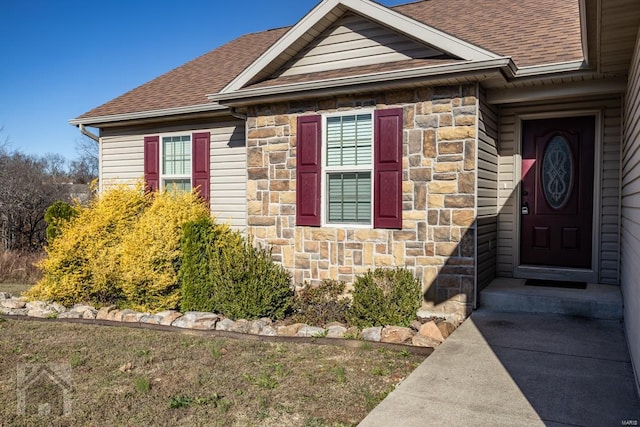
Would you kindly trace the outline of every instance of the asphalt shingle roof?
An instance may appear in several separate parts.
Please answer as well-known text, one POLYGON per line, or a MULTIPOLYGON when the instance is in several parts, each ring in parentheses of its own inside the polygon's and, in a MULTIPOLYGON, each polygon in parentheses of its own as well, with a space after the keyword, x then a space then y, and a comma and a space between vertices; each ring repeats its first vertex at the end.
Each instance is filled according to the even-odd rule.
MULTIPOLYGON (((461 39, 503 56, 511 56, 516 64, 520 67, 578 60, 583 59, 581 39, 578 0, 424 0, 394 7, 393 10, 461 39)), ((80 116, 81 119, 207 104, 206 95, 219 92, 292 27, 287 27, 242 36, 156 78, 80 116)), ((291 77, 290 80, 275 79, 259 83, 255 86, 297 82, 314 79, 345 76, 371 72, 370 67, 349 69, 291 77)), ((373 67, 376 71, 415 67, 411 60, 396 64, 385 64, 373 67)))

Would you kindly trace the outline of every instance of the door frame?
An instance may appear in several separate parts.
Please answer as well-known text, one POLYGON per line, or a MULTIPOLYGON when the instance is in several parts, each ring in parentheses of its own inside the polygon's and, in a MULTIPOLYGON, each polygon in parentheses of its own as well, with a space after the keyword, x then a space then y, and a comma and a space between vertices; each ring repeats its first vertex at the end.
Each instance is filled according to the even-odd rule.
POLYGON ((514 210, 514 265, 513 274, 515 278, 538 278, 552 280, 565 280, 584 281, 590 283, 599 283, 601 204, 602 145, 603 141, 602 109, 586 109, 582 110, 552 111, 541 113, 524 113, 516 115, 515 130, 514 178, 515 205, 514 210), (528 120, 578 117, 581 116, 591 116, 595 118, 594 141, 594 161, 592 227, 592 257, 591 269, 552 267, 521 265, 520 261, 521 239, 521 178, 522 156, 522 122, 528 120))

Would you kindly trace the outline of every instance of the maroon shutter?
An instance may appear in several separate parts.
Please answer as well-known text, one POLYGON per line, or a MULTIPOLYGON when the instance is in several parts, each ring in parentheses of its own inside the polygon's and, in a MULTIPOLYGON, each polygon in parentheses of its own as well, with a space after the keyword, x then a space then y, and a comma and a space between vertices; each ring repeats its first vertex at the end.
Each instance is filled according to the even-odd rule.
POLYGON ((203 132, 201 133, 194 133, 192 136, 192 187, 197 188, 200 195, 208 204, 210 199, 210 132, 203 132))
POLYGON ((297 159, 296 172, 297 184, 296 205, 296 225, 311 226, 320 226, 320 216, 321 168, 321 116, 315 115, 313 116, 299 116, 297 123, 297 159))
POLYGON ((144 138, 144 178, 147 191, 158 191, 159 187, 159 136, 148 136, 144 138))
POLYGON ((402 109, 398 109, 376 110, 374 116, 374 177, 374 228, 389 228, 402 229, 402 127, 403 122, 402 109))

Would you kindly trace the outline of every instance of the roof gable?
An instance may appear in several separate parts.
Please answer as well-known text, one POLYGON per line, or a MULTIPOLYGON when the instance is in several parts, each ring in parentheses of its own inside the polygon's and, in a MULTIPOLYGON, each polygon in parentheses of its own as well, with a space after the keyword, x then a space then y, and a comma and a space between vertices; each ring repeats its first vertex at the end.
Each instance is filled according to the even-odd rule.
POLYGON ((351 12, 347 12, 271 77, 285 77, 310 73, 345 69, 353 67, 418 59, 441 58, 449 57, 444 52, 400 34, 378 23, 351 12))
POLYGON ((426 24, 415 20, 407 16, 368 0, 324 0, 304 17, 281 38, 275 43, 224 88, 220 93, 228 93, 269 78, 306 48, 347 13, 351 12, 414 40, 434 47, 441 52, 452 57, 467 60, 487 60, 500 58, 500 56, 482 48, 452 36, 426 24))
POLYGON ((214 102, 235 97, 240 91, 230 89, 234 83, 244 91, 253 88, 296 84, 301 86, 312 82, 316 88, 334 88, 339 80, 345 85, 364 74, 369 85, 386 82, 390 72, 402 73, 406 78, 417 76, 411 71, 418 69, 419 74, 442 75, 464 68, 485 69, 503 64, 506 56, 512 59, 513 71, 524 77, 546 73, 577 70, 584 57, 581 36, 579 0, 491 0, 490 5, 476 0, 421 0, 388 8, 367 0, 324 0, 295 26, 248 34, 219 47, 72 120, 71 124, 100 125, 142 118, 160 118, 166 116, 226 110, 224 106, 214 102), (348 13, 356 14, 385 30, 421 46, 432 47, 448 55, 429 58, 411 59, 352 66, 331 70, 284 75, 322 36, 348 13))

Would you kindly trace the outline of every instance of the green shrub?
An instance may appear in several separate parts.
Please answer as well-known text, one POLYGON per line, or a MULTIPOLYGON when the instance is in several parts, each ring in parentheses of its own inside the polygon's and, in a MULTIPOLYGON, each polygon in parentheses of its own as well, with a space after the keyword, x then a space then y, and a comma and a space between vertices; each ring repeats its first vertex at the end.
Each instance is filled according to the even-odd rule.
POLYGON ((291 306, 292 291, 289 273, 280 265, 273 262, 269 250, 253 246, 251 241, 246 241, 239 232, 217 228, 213 222, 202 221, 185 225, 182 243, 184 248, 179 276, 181 284, 181 310, 214 311, 235 319, 254 319, 264 317, 279 319, 283 318, 291 306))
POLYGON ((344 282, 333 280, 324 280, 320 285, 312 286, 308 284, 300 290, 296 292, 293 302, 293 320, 297 322, 318 326, 322 326, 334 321, 346 323, 346 317, 350 301, 343 295, 345 291, 346 285, 344 282))
POLYGON ((283 319, 291 306, 293 292, 290 275, 286 269, 272 260, 270 250, 260 247, 254 247, 251 241, 245 241, 240 245, 221 245, 219 249, 213 251, 212 264, 212 270, 214 286, 214 297, 216 311, 235 319, 243 318, 252 319, 267 317, 274 319, 283 319))
POLYGON ((68 203, 61 201, 57 201, 46 209, 44 218, 47 225, 46 232, 47 240, 50 244, 61 232, 61 226, 69 221, 78 215, 78 210, 68 203))
POLYGON ((181 243, 182 251, 182 261, 178 276, 181 294, 180 307, 182 311, 214 311, 215 301, 213 297, 213 276, 211 272, 210 260, 212 256, 213 250, 218 250, 221 245, 242 245, 242 238, 236 233, 232 233, 228 226, 217 225, 212 218, 208 217, 184 225, 181 243))
POLYGON ((409 326, 410 322, 415 319, 416 313, 421 304, 421 284, 408 269, 383 269, 379 268, 373 271, 369 271, 363 276, 358 276, 354 284, 353 299, 348 315, 348 319, 351 324, 361 327, 393 325, 402 326, 409 326))

